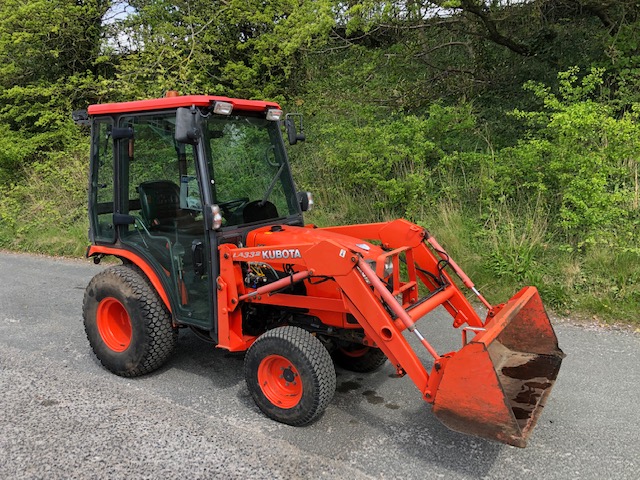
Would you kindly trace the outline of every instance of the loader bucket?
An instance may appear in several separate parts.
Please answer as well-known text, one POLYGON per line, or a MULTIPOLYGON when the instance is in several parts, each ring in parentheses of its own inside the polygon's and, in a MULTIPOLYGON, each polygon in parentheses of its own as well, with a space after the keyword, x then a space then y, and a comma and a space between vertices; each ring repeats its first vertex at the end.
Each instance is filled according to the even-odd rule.
POLYGON ((558 347, 557 339, 536 288, 526 286, 508 302, 485 326, 486 330, 480 333, 446 362, 435 396, 433 411, 439 420, 452 430, 495 440, 518 447, 524 447, 539 417, 558 374, 564 354, 558 347))

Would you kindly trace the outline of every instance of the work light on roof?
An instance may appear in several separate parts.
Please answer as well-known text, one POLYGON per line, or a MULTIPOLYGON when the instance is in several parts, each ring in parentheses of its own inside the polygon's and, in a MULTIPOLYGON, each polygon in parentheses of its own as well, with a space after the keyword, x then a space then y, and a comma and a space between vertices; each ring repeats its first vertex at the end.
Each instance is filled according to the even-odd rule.
POLYGON ((280 121, 283 115, 283 111, 279 109, 267 109, 266 119, 270 121, 280 121))
POLYGON ((216 101, 214 105, 213 111, 215 114, 224 115, 230 115, 232 112, 233 108, 233 104, 229 102, 224 102, 216 101))

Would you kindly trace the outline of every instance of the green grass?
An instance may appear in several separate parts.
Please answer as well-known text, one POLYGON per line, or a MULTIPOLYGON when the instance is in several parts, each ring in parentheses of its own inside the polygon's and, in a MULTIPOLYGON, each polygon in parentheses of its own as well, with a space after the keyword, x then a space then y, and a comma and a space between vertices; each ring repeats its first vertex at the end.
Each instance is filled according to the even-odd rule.
POLYGON ((536 217, 522 217, 519 231, 513 218, 503 217, 504 224, 497 222, 481 224, 459 210, 449 207, 436 211, 431 223, 431 231, 472 279, 491 303, 500 303, 506 301, 524 285, 533 285, 537 287, 546 306, 558 315, 594 319, 605 323, 618 322, 640 325, 640 255, 636 253, 593 247, 579 253, 569 251, 561 245, 546 241, 547 235, 536 217))
MULTIPOLYGON (((544 217, 529 210, 515 213, 504 210, 489 221, 450 203, 443 202, 432 209, 418 223, 430 231, 475 283, 477 287, 492 304, 505 302, 526 285, 536 285, 548 310, 560 316, 593 320, 606 323, 624 323, 640 326, 640 254, 593 247, 578 253, 569 251, 562 245, 549 240, 544 217)), ((317 209, 307 215, 308 221, 323 226, 389 220, 388 212, 376 211, 374 203, 343 193, 325 200, 331 205, 323 207, 321 199, 317 209)))
POLYGON ((43 155, 39 164, 25 166, 20 181, 9 185, 0 185, 0 247, 17 251, 76 257, 84 254, 88 242, 87 237, 88 226, 87 213, 87 145, 81 144, 67 152, 57 152, 43 155))
POLYGON ((80 257, 85 254, 88 243, 86 222, 79 222, 78 224, 66 225, 44 225, 40 227, 21 230, 19 234, 15 231, 0 227, 0 248, 16 251, 68 257, 80 257))

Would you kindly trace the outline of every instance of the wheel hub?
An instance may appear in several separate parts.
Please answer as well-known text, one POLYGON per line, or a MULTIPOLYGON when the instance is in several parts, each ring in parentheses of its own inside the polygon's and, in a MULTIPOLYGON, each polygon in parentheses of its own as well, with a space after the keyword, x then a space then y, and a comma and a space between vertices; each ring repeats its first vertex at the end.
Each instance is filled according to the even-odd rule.
POLYGON ((283 372, 281 376, 287 382, 294 382, 295 379, 298 373, 294 373, 291 366, 290 366, 286 368, 282 367, 283 372))
POLYGON ((109 348, 116 352, 123 352, 129 347, 132 337, 132 328, 130 318, 126 309, 119 300, 112 297, 108 297, 103 299, 99 304, 97 310, 97 325, 98 331, 102 339, 109 348))
POLYGON ((261 362, 258 368, 258 382, 264 396, 273 404, 284 409, 289 409, 295 407, 301 401, 303 390, 298 371, 291 361, 284 357, 279 355, 267 355, 261 362))

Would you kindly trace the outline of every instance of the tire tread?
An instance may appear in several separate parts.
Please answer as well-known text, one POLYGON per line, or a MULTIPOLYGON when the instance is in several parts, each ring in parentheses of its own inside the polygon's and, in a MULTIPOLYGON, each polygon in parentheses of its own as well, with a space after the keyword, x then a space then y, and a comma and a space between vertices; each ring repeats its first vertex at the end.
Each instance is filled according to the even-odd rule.
MULTIPOLYGON (((275 418, 261 406, 259 401, 255 401, 263 412, 277 420, 293 426, 302 426, 310 423, 323 413, 333 398, 336 387, 336 377, 334 365, 330 355, 322 343, 316 338, 303 329, 291 326, 285 326, 276 328, 265 333, 255 341, 251 348, 258 348, 262 344, 275 340, 284 342, 292 348, 300 352, 311 368, 312 374, 318 387, 318 395, 313 397, 313 404, 304 415, 290 419, 275 418)), ((247 375, 248 369, 249 352, 245 360, 245 372, 247 375)), ((247 376, 247 383, 251 391, 250 381, 247 376)), ((253 396, 255 400, 255 394, 251 392, 253 396)))
POLYGON ((93 350, 103 366, 114 373, 124 377, 135 377, 149 373, 157 369, 165 363, 175 348, 177 341, 177 329, 173 328, 170 313, 142 271, 136 266, 127 264, 109 267, 96 275, 91 281, 85 292, 83 303, 83 314, 86 333, 93 350), (125 287, 140 305, 143 316, 143 321, 148 338, 141 361, 125 370, 117 370, 106 360, 100 355, 97 347, 92 340, 87 324, 92 320, 87 317, 88 303, 92 301, 89 293, 93 285, 102 280, 125 287))

